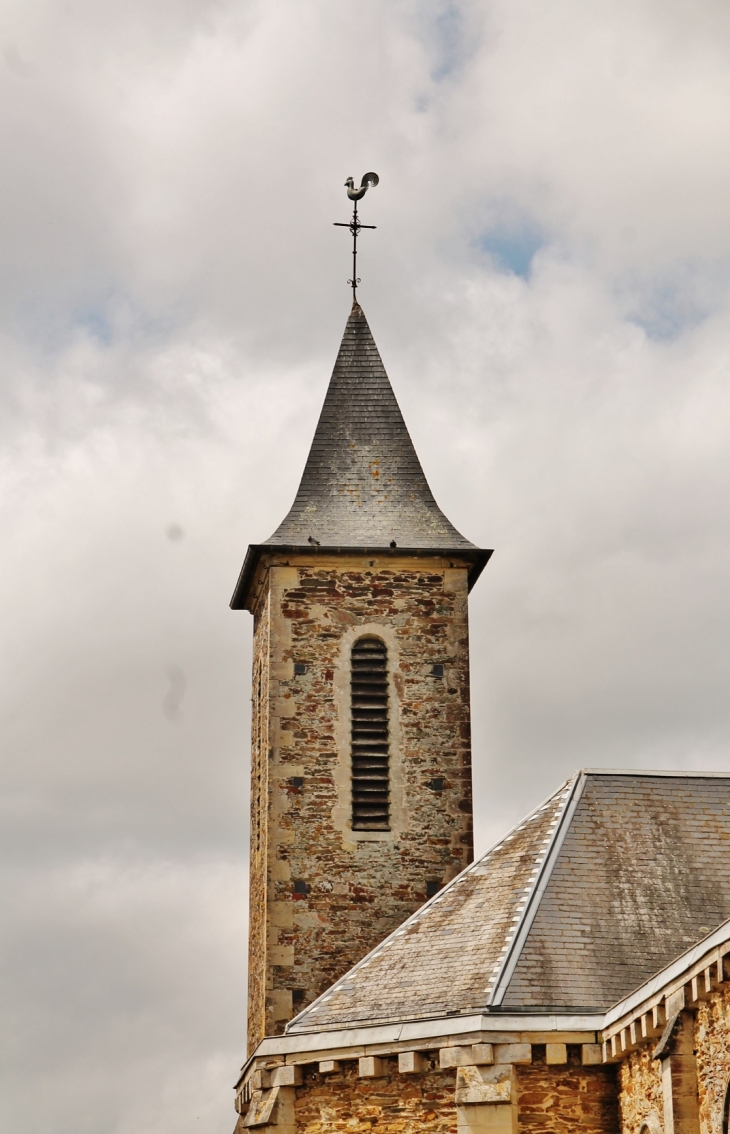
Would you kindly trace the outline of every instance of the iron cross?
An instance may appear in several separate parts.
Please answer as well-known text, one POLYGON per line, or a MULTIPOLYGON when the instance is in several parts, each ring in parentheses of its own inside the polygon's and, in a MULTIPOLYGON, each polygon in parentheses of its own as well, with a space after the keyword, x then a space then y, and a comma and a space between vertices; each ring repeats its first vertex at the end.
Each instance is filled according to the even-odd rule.
POLYGON ((350 222, 334 222, 335 226, 349 228, 353 238, 353 267, 352 278, 347 281, 353 291, 353 302, 356 302, 356 288, 360 281, 357 272, 356 264, 357 256, 357 238, 361 229, 376 229, 375 225, 364 225, 359 221, 357 209, 358 202, 365 194, 369 186, 378 186, 379 178, 376 173, 370 172, 364 175, 359 188, 355 187, 354 179, 350 176, 345 182, 348 198, 353 201, 353 215, 350 222))

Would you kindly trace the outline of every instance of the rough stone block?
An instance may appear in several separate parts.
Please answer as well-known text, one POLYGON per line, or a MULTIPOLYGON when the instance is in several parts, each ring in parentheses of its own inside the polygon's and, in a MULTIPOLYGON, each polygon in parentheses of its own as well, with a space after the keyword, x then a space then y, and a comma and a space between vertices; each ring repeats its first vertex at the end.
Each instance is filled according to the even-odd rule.
POLYGON ((498 1104, 511 1103, 513 1096, 513 1072, 511 1067, 485 1067, 467 1066, 457 1069, 455 1101, 457 1105, 498 1104))
POLYGON ((546 1063, 549 1065, 558 1065, 567 1063, 567 1045, 563 1043, 548 1043, 546 1046, 546 1063))
POLYGON ((587 1066, 598 1065, 603 1062, 602 1044, 583 1044, 581 1047, 581 1059, 582 1065, 587 1066))
POLYGON ((497 1067, 464 1067, 457 1071, 455 1100, 457 1113, 457 1134, 517 1134, 517 1117, 518 1113, 516 1083, 514 1067, 505 1065, 497 1067))
POLYGON ((359 1060, 359 1076, 362 1078, 381 1077, 385 1075, 385 1069, 384 1060, 378 1057, 369 1056, 371 1057, 361 1057, 359 1060))
POLYGON ((319 1062, 318 1067, 319 1073, 325 1075, 336 1073, 340 1071, 340 1065, 339 1061, 332 1059, 327 1060, 323 1060, 319 1062))
POLYGON ((500 1064, 524 1064, 532 1062, 531 1044, 527 1043, 522 1043, 518 1044, 499 1044, 494 1046, 495 1058, 495 1063, 500 1064))
POLYGON ((423 1073, 427 1068, 426 1061, 421 1053, 414 1051, 408 1052, 400 1052, 398 1058, 398 1069, 400 1073, 406 1074, 423 1073))
POLYGON ((302 1070, 300 1066, 296 1065, 285 1065, 275 1069, 272 1074, 272 1084, 274 1087, 297 1086, 301 1085, 302 1081, 302 1070))

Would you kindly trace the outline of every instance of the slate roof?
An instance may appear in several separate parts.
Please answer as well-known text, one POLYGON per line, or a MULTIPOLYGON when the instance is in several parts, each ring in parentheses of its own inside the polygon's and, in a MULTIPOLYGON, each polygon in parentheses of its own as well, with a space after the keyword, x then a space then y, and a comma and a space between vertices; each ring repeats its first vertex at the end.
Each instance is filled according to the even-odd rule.
POLYGON ((429 487, 362 308, 353 303, 297 495, 289 513, 267 542, 268 546, 306 544, 311 536, 327 547, 388 546, 394 538, 400 547, 474 551, 475 546, 458 532, 439 509, 429 487))
POLYGON ((362 308, 353 303, 297 495, 287 516, 268 540, 249 549, 231 604, 235 609, 246 605, 248 589, 259 554, 266 549, 287 549, 391 552, 393 542, 399 551, 425 551, 461 553, 471 559, 470 586, 475 581, 491 553, 478 548, 457 531, 437 505, 423 471, 362 308))
POLYGON ((580 772, 485 855, 469 867, 287 1026, 287 1034, 478 1012, 603 1011, 653 975, 730 916, 730 774, 580 772))

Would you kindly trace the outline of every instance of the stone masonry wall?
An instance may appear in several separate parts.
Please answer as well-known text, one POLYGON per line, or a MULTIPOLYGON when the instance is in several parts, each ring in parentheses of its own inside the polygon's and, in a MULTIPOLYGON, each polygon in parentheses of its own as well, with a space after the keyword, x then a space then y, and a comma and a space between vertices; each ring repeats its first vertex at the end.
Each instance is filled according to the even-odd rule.
POLYGON ((656 1043, 655 1039, 654 1042, 630 1054, 620 1064, 619 1073, 621 1128, 622 1134, 638 1134, 643 1123, 652 1112, 663 1124, 663 1101, 661 1067, 660 1062, 651 1058, 656 1043))
POLYGON ((369 560, 322 556, 271 562, 263 609, 256 614, 255 659, 262 659, 257 681, 268 697, 266 774, 254 769, 255 785, 267 783, 266 796, 252 820, 261 822, 260 846, 265 846, 266 867, 252 856, 252 933, 249 977, 254 994, 249 1021, 249 1052, 263 1035, 258 988, 266 987, 265 1035, 282 1032, 285 1022, 319 995, 426 900, 428 893, 458 873, 472 859, 472 820, 467 601, 467 565, 454 560, 401 558, 369 560), (350 649, 361 634, 376 634, 387 644, 390 675, 391 832, 353 832, 350 819, 350 649), (432 666, 444 665, 444 676, 433 676, 432 666), (296 662, 307 671, 295 675, 296 662))
MULTIPOLYGON (((701 1134, 722 1134, 723 1107, 730 1080, 730 989, 726 988, 714 991, 710 998, 698 1005, 694 1022, 694 1047, 697 1063, 697 1083, 701 1134)), ((656 1040, 631 1053, 621 1062, 619 1069, 621 1134, 638 1134, 643 1123, 652 1112, 663 1126, 664 1106, 660 1061, 652 1059, 652 1053, 656 1040)))
POLYGON ((619 1134, 618 1106, 615 1068, 609 1065, 581 1066, 580 1047, 568 1046, 568 1065, 546 1066, 544 1047, 533 1045, 533 1060, 531 1064, 518 1066, 518 1106, 520 1134, 619 1134))
POLYGON ((730 1084, 730 989, 726 987, 715 994, 698 1008, 695 1027, 695 1038, 700 1109, 700 1119, 702 1134, 722 1134, 722 1119, 725 1096, 730 1084))
MULTIPOLYGON (((432 1070, 423 1074, 398 1074, 396 1058, 386 1061, 386 1076, 375 1078, 358 1078, 357 1064, 345 1063, 337 1074, 322 1076, 312 1069, 305 1072, 304 1084, 296 1090, 296 1134, 336 1134, 341 1131, 350 1134, 387 1134, 455 1134, 457 1127, 455 1092, 456 1072, 439 1070, 435 1059, 430 1059, 432 1070)), ((546 1066, 543 1053, 542 1062, 517 1067, 519 1108, 518 1129, 523 1134, 619 1134, 614 1067, 581 1067, 577 1055, 572 1055, 568 1066, 546 1066)))
POLYGON ((436 1134, 456 1134, 456 1111, 454 1101, 455 1071, 434 1071, 427 1075, 398 1075, 396 1059, 387 1061, 388 1074, 382 1078, 358 1079, 357 1064, 344 1064, 339 1074, 323 1076, 313 1072, 306 1074, 304 1086, 297 1089, 296 1112, 296 1134, 334 1134, 341 1131, 350 1134, 406 1134, 427 1130, 436 1134))

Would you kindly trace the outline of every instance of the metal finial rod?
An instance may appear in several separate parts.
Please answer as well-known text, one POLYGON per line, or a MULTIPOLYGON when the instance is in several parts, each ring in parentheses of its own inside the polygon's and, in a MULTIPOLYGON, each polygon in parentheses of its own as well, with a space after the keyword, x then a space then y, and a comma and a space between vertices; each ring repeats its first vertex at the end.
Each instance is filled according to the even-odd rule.
POLYGON ((335 226, 349 228, 353 238, 353 269, 352 278, 347 281, 353 291, 353 302, 356 302, 356 290, 360 280, 357 274, 357 238, 361 229, 376 229, 375 225, 362 225, 358 217, 357 203, 364 195, 370 185, 377 186, 379 179, 378 175, 372 172, 364 175, 359 188, 355 187, 353 178, 349 177, 345 183, 348 197, 353 201, 353 215, 350 222, 334 222, 335 226))

